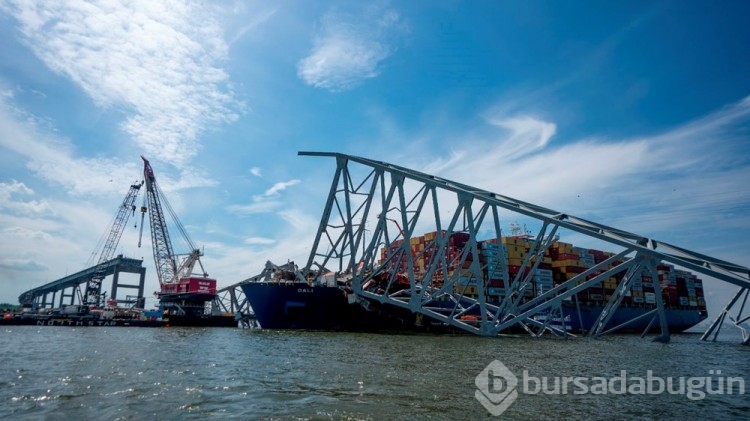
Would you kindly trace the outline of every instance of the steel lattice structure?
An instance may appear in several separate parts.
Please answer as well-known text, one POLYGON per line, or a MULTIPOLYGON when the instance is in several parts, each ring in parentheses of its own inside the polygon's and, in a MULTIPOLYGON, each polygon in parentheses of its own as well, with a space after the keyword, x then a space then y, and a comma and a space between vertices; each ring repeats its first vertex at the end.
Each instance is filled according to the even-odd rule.
POLYGON ((83 304, 91 306, 99 306, 103 305, 101 294, 101 285, 105 275, 105 267, 107 262, 112 259, 123 232, 125 226, 130 216, 135 213, 135 208, 134 204, 142 184, 132 184, 125 198, 119 208, 112 225, 96 266, 94 274, 88 282, 86 288, 83 298, 83 304))
POLYGON ((750 317, 743 317, 750 284, 750 272, 748 268, 659 241, 463 184, 387 163, 339 153, 300 152, 299 155, 335 158, 337 165, 325 207, 305 270, 321 269, 319 273, 332 271, 349 278, 358 303, 366 307, 372 302, 409 309, 419 318, 427 318, 479 335, 494 336, 513 330, 524 330, 534 335, 550 332, 562 336, 570 336, 565 327, 553 326, 551 321, 562 312, 562 305, 578 305, 577 294, 618 273, 618 287, 608 300, 589 334, 594 337, 620 330, 632 323, 650 321, 643 334, 653 331, 660 332, 654 340, 669 341, 669 326, 660 294, 651 310, 631 320, 613 325, 612 317, 632 288, 634 280, 646 275, 655 291, 660 291, 656 266, 665 262, 738 286, 740 290, 703 337, 719 330, 727 314, 739 305, 737 315, 729 317, 743 332, 746 344, 750 341, 744 327, 750 317), (451 274, 445 269, 452 264, 480 274, 484 268, 476 255, 479 238, 502 238, 501 226, 519 218, 538 224, 540 229, 531 236, 534 240, 522 267, 532 267, 531 272, 520 271, 507 282, 501 300, 490 303, 486 295, 486 279, 477 279, 479 295, 470 296, 460 287, 457 274, 451 274), (620 251, 544 293, 530 299, 523 297, 523 291, 533 280, 532 272, 562 230, 605 244, 620 251), (434 230, 436 236, 425 249, 415 252, 409 245, 418 234, 434 230), (448 247, 454 232, 468 234, 458 254, 449 255, 448 247), (414 266, 417 259, 426 262, 423 268, 414 266))
POLYGON ((211 314, 229 313, 234 314, 235 318, 240 326, 245 327, 253 326, 254 314, 240 286, 243 283, 248 281, 246 280, 217 290, 217 296, 211 303, 211 314))
MULTIPOLYGON (((157 188, 155 176, 150 164, 146 159, 142 157, 144 164, 144 176, 146 187, 146 199, 149 207, 144 204, 141 209, 142 215, 148 210, 151 227, 150 230, 154 256, 154 260, 160 285, 166 283, 171 283, 175 282, 177 268, 172 247, 165 217, 162 211, 160 193, 160 189, 157 188)), ((141 225, 141 232, 143 229, 143 219, 141 225)))

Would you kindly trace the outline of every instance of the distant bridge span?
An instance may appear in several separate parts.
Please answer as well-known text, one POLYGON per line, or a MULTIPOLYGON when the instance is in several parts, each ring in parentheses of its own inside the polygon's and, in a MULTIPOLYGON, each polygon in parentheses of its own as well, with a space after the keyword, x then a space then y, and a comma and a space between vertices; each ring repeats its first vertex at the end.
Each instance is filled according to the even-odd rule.
POLYGON ((83 270, 22 293, 19 297, 19 302, 24 306, 30 306, 34 308, 57 307, 82 303, 83 291, 81 291, 81 284, 85 287, 87 282, 99 271, 103 269, 103 277, 113 275, 112 286, 110 298, 117 299, 118 290, 125 289, 136 290, 136 298, 132 300, 117 300, 121 303, 143 306, 146 267, 142 266, 143 260, 129 258, 118 255, 117 257, 106 262, 102 265, 93 266, 83 270), (119 275, 121 272, 141 274, 137 284, 120 283, 119 275))

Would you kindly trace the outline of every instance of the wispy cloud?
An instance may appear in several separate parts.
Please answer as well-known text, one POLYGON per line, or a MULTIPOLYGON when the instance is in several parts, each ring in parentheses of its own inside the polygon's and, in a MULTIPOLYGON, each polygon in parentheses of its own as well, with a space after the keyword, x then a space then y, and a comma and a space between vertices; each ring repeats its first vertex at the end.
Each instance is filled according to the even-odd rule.
POLYGON ((298 63, 298 76, 308 85, 333 91, 341 91, 349 89, 365 79, 376 77, 379 73, 381 63, 394 53, 398 36, 405 30, 405 23, 396 11, 376 6, 371 6, 359 14, 346 13, 336 10, 331 10, 322 17, 318 32, 315 36, 311 53, 298 63))
POLYGON ((259 237, 249 237, 251 238, 246 238, 243 242, 244 244, 251 245, 267 245, 274 244, 275 240, 267 238, 259 237))
POLYGON ((276 183, 263 194, 266 196, 274 196, 287 188, 295 185, 300 183, 300 180, 294 179, 289 181, 276 183))
POLYGON ((20 271, 40 271, 47 270, 47 267, 37 262, 29 260, 11 259, 0 259, 0 268, 13 270, 20 271))
POLYGON ((240 3, 235 4, 235 14, 244 17, 249 16, 249 18, 240 23, 239 27, 235 29, 234 34, 231 38, 230 45, 234 44, 248 32, 253 30, 272 18, 276 13, 278 9, 265 9, 266 5, 262 5, 262 9, 248 11, 240 9, 249 8, 248 4, 240 3))
POLYGON ((510 131, 510 135, 501 141, 498 148, 503 150, 505 158, 509 160, 518 158, 525 155, 531 154, 545 147, 556 132, 556 125, 552 123, 542 121, 529 116, 503 119, 489 122, 492 124, 510 131))
POLYGON ((14 226, 16 227, 11 227, 2 229, 1 231, 6 239, 12 237, 31 239, 42 240, 49 240, 50 236, 43 231, 35 230, 18 226, 14 226))
POLYGON ((606 223, 635 231, 662 232, 696 223, 709 225, 719 217, 723 226, 749 228, 746 214, 750 207, 750 189, 745 180, 750 179, 750 161, 747 155, 748 139, 738 128, 750 121, 750 101, 746 98, 715 112, 661 133, 623 139, 587 138, 555 144, 555 124, 530 117, 505 118, 501 115, 487 120, 489 124, 507 129, 497 139, 489 135, 478 141, 453 143, 464 145, 447 157, 437 156, 429 163, 411 167, 488 190, 584 217, 608 217, 606 223))
POLYGON ((228 212, 238 214, 254 214, 271 212, 282 206, 283 202, 275 200, 265 200, 261 197, 255 197, 252 203, 244 205, 231 205, 226 208, 228 212))
POLYGON ((254 167, 250 169, 250 173, 255 176, 257 177, 261 177, 262 173, 261 169, 258 167, 254 167))
POLYGON ((299 184, 301 180, 295 179, 287 181, 278 182, 268 189, 261 195, 256 195, 252 197, 252 201, 250 204, 240 205, 231 205, 227 207, 227 211, 238 214, 252 214, 273 212, 274 211, 283 205, 283 203, 279 197, 281 192, 290 187, 299 184))
POLYGON ((50 69, 68 77, 85 91, 99 107, 121 110, 128 115, 121 126, 149 156, 182 168, 199 150, 198 137, 210 125, 236 119, 238 107, 228 83, 228 76, 220 66, 227 57, 227 47, 213 9, 200 3, 188 2, 124 2, 37 1, 25 2, 12 0, 0 7, 16 18, 26 43, 50 69))
POLYGON ((34 194, 33 190, 29 189, 26 185, 15 180, 10 183, 0 182, 0 209, 7 209, 19 213, 26 213, 37 214, 49 211, 49 206, 46 202, 33 200, 29 201, 23 201, 23 199, 15 200, 17 196, 30 196, 34 194))
POLYGON ((66 192, 76 195, 113 193, 122 190, 121 182, 139 174, 136 164, 123 164, 113 159, 99 158, 78 158, 74 156, 74 149, 68 140, 55 136, 53 132, 41 127, 33 117, 21 112, 0 98, 0 146, 29 161, 25 165, 42 179, 56 186, 62 186, 66 192), (109 182, 116 179, 119 183, 109 182))

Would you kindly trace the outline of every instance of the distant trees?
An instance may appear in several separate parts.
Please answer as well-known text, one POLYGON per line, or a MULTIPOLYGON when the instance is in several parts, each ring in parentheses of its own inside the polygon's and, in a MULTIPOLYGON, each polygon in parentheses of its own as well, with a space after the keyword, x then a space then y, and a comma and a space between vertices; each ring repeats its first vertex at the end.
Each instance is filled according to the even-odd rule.
POLYGON ((20 306, 16 304, 4 303, 0 303, 0 310, 5 311, 12 311, 18 309, 20 306))

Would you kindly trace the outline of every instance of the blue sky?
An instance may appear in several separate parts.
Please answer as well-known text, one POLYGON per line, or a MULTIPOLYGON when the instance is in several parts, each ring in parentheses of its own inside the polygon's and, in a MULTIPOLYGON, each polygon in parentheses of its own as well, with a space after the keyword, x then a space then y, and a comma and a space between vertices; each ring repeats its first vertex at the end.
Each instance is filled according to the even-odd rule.
MULTIPOLYGON (((343 152, 401 165, 600 222, 744 265, 750 265, 750 105, 749 4, 743 1, 581 2, 416 1, 412 2, 101 2, 9 0, 0 7, 0 301, 16 302, 19 293, 85 267, 131 183, 141 178, 141 154, 149 158, 162 188, 196 244, 205 248, 205 269, 225 286, 259 273, 266 261, 305 261, 335 169, 333 160, 296 156, 299 150, 343 152)), ((146 260, 149 292, 157 289, 150 245, 137 249, 137 230, 132 219, 117 252, 146 260)), ((733 288, 715 285, 716 303, 733 288)))

